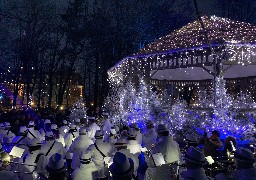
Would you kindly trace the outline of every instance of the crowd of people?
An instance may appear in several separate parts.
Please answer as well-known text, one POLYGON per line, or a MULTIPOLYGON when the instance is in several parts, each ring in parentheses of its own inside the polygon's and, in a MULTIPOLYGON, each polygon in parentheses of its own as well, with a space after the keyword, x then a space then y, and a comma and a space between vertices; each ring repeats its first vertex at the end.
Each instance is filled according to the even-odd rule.
POLYGON ((187 179, 204 180, 213 178, 220 179, 238 179, 245 180, 255 179, 256 175, 254 152, 247 148, 238 148, 234 137, 229 137, 223 142, 219 139, 220 135, 218 131, 213 131, 210 137, 206 134, 199 139, 191 135, 184 135, 175 136, 171 135, 165 124, 159 124, 155 127, 154 121, 146 120, 146 130, 143 134, 137 123, 129 124, 125 122, 115 125, 111 124, 107 112, 103 112, 100 122, 95 116, 87 116, 86 120, 76 119, 70 121, 63 119, 61 125, 50 118, 43 119, 43 124, 40 128, 35 120, 31 120, 25 125, 18 126, 18 132, 12 132, 12 125, 7 121, 0 124, 0 147, 1 151, 0 164, 0 179, 27 180, 41 179, 60 180, 70 179, 77 180, 111 179, 116 180, 134 180, 139 179, 154 180, 187 179), (220 171, 213 175, 213 169, 217 166, 210 165, 207 156, 218 162, 221 147, 222 149, 222 154, 229 155, 230 162, 234 169, 228 173, 224 173, 220 171), (233 152, 234 156, 230 156, 233 152))

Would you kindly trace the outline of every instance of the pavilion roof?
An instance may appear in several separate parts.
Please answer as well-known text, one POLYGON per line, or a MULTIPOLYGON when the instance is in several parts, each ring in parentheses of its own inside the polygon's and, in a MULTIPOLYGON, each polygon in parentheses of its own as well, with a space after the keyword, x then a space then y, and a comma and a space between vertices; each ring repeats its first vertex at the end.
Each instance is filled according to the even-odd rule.
MULTIPOLYGON (((256 26, 248 23, 230 20, 230 19, 213 16, 208 17, 203 15, 202 20, 208 35, 209 43, 213 45, 220 45, 232 43, 232 44, 243 45, 245 44, 254 45, 256 44, 256 26)), ((151 43, 146 46, 138 51, 134 56, 146 55, 153 54, 162 53, 172 51, 176 51, 174 50, 180 51, 183 49, 199 48, 203 46, 207 46, 205 34, 198 19, 197 21, 192 22, 181 28, 174 31, 168 35, 160 38, 154 42, 151 43)))

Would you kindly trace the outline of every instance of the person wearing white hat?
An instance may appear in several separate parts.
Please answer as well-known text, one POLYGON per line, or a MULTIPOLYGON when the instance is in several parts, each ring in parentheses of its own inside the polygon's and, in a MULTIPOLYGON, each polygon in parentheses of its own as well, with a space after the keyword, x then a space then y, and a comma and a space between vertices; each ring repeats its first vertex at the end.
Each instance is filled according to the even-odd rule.
POLYGON ((101 129, 100 128, 96 123, 95 120, 96 120, 95 117, 88 117, 89 124, 89 128, 87 129, 89 129, 88 134, 91 139, 94 139, 96 131, 101 129))
POLYGON ((141 152, 141 148, 142 148, 140 143, 138 143, 138 141, 136 139, 137 133, 134 131, 130 130, 128 133, 127 142, 127 149, 131 150, 130 151, 130 153, 135 154, 139 153, 141 152))
POLYGON ((116 152, 113 159, 113 162, 110 166, 110 171, 112 175, 113 180, 121 180, 119 179, 126 180, 132 180, 133 178, 134 164, 133 160, 129 158, 129 160, 123 153, 119 152, 116 152))
POLYGON ((64 138, 66 134, 69 130, 69 128, 67 120, 63 120, 62 125, 59 129, 60 134, 61 134, 64 138))
POLYGON ((179 146, 177 142, 173 140, 173 136, 169 136, 169 131, 167 127, 163 124, 159 124, 157 128, 157 131, 159 140, 155 145, 150 152, 150 154, 154 154, 161 153, 163 156, 165 162, 165 166, 161 166, 161 168, 156 168, 157 172, 152 171, 152 169, 155 169, 155 164, 154 163, 153 158, 150 158, 149 161, 149 167, 146 172, 146 179, 152 179, 152 177, 156 177, 158 176, 162 178, 160 179, 167 179, 171 178, 167 176, 169 176, 170 169, 168 168, 171 163, 177 163, 180 159, 181 155, 179 146))
POLYGON ((91 153, 87 151, 85 151, 81 154, 80 159, 80 163, 79 167, 76 168, 72 174, 72 180, 84 180, 86 176, 86 180, 92 180, 96 179, 97 175, 96 174, 98 169, 97 168, 92 160, 91 153))
POLYGON ((246 148, 238 148, 235 153, 234 158, 235 158, 236 170, 231 174, 231 178, 235 179, 244 180, 255 180, 256 176, 256 168, 254 168, 253 164, 254 164, 256 160, 252 151, 246 148))
POLYGON ((51 180, 66 180, 68 176, 67 169, 66 165, 61 154, 56 153, 51 156, 49 161, 46 167, 46 169, 49 175, 48 179, 51 180))
POLYGON ((110 157, 114 150, 113 146, 108 143, 104 142, 104 138, 103 133, 101 130, 97 130, 95 134, 95 139, 96 139, 95 143, 89 146, 87 150, 92 153, 93 160, 98 169, 99 178, 103 178, 108 176, 107 175, 105 171, 104 162, 104 158, 106 157, 110 157))
POLYGON ((68 150, 71 145, 75 139, 79 136, 79 133, 77 132, 76 125, 72 124, 69 130, 69 131, 64 137, 66 147, 64 147, 68 150))
POLYGON ((77 132, 78 130, 78 133, 81 126, 81 120, 77 118, 77 119, 74 120, 74 124, 76 125, 77 132))
POLYGON ((182 172, 181 175, 182 178, 187 179, 207 180, 208 180, 208 178, 205 173, 205 171, 203 167, 207 162, 204 155, 204 152, 200 149, 196 147, 189 147, 186 152, 185 157, 184 157, 187 170, 182 172))
POLYGON ((63 156, 65 155, 66 151, 62 144, 59 142, 58 142, 54 139, 54 135, 52 131, 47 131, 45 137, 45 141, 42 145, 41 149, 41 153, 44 154, 46 159, 46 162, 47 164, 50 158, 53 154, 58 153, 62 155, 63 156))
POLYGON ((36 178, 37 173, 46 173, 45 166, 46 166, 45 161, 45 156, 41 154, 40 155, 41 144, 42 144, 40 139, 39 138, 35 138, 31 140, 28 145, 29 147, 29 153, 25 156, 22 158, 20 158, 19 163, 15 166, 13 170, 19 172, 19 176, 21 179, 32 180, 36 178))
POLYGON ((35 125, 34 121, 30 121, 28 125, 27 131, 28 133, 27 132, 27 137, 30 139, 37 138, 41 138, 39 139, 44 140, 44 136, 42 136, 38 130, 35 130, 35 125))
POLYGON ((143 147, 146 147, 149 151, 152 147, 152 145, 156 143, 157 138, 157 134, 154 127, 154 123, 150 120, 149 119, 146 123, 146 126, 147 130, 143 135, 143 147))
POLYGON ((115 144, 117 141, 116 131, 113 127, 112 129, 111 127, 109 137, 107 142, 111 144, 115 144))
POLYGON ((116 143, 114 145, 115 149, 116 147, 117 152, 122 152, 120 153, 126 154, 124 155, 128 158, 131 158, 133 160, 134 164, 134 176, 137 176, 137 171, 139 167, 139 157, 138 159, 139 154, 138 153, 136 154, 130 153, 130 151, 131 150, 127 149, 127 143, 125 139, 118 139, 116 143))
POLYGON ((109 136, 111 127, 111 124, 109 118, 108 119, 109 113, 105 112, 102 113, 103 117, 103 125, 102 129, 104 133, 104 141, 108 141, 109 136))
POLYGON ((133 131, 137 132, 136 133, 136 139, 139 144, 142 144, 142 140, 143 138, 137 123, 132 123, 130 126, 130 130, 133 131))
POLYGON ((11 126, 9 122, 5 122, 4 125, 4 131, 2 133, 3 137, 3 141, 6 143, 11 143, 13 139, 16 135, 12 132, 11 132, 10 128, 11 130, 11 126))
POLYGON ((42 137, 45 137, 45 135, 47 131, 51 131, 51 120, 50 119, 46 119, 44 120, 44 124, 43 129, 42 127, 39 131, 42 137))
POLYGON ((71 145, 68 152, 73 153, 72 166, 71 166, 73 170, 79 166, 79 158, 84 150, 86 150, 93 142, 88 136, 85 128, 80 128, 79 135, 74 141, 71 145))
POLYGON ((51 129, 54 135, 56 141, 57 141, 61 143, 62 143, 63 147, 65 147, 65 142, 64 138, 59 132, 58 128, 56 124, 52 124, 51 127, 51 129))
POLYGON ((21 126, 19 132, 18 136, 14 137, 11 143, 16 146, 24 149, 27 151, 28 151, 28 145, 30 140, 27 136, 27 130, 26 126, 21 126))

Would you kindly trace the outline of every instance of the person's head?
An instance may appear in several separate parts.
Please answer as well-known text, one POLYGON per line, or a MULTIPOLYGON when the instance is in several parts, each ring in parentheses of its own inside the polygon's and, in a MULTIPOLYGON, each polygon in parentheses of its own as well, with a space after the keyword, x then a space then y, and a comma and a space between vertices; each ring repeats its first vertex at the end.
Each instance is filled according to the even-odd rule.
POLYGON ((11 126, 9 122, 4 122, 4 128, 5 130, 9 130, 11 127, 11 126))
POLYGON ((197 147, 199 143, 196 137, 189 134, 187 135, 186 136, 186 140, 185 138, 187 146, 190 147, 190 146, 197 147))
POLYGON ((136 140, 136 132, 132 130, 131 129, 128 133, 127 140, 136 140))
POLYGON ((151 129, 154 128, 154 124, 153 121, 149 120, 146 122, 146 127, 147 129, 151 129))
POLYGON ((67 126, 68 124, 67 120, 63 120, 62 123, 63 126, 67 126))
POLYGON ((204 154, 204 152, 200 149, 196 147, 189 147, 186 152, 185 157, 185 162, 187 169, 192 169, 201 168, 206 164, 206 160, 204 154))
POLYGON ((123 149, 127 149, 127 144, 125 139, 118 139, 116 143, 114 145, 117 151, 119 151, 123 149))
POLYGON ((109 113, 108 112, 104 112, 102 113, 103 119, 104 120, 108 119, 109 113))
POLYGON ((211 138, 214 139, 218 139, 220 137, 220 133, 216 130, 212 131, 212 133, 211 138))
POLYGON ((28 128, 34 128, 35 126, 35 122, 34 121, 30 121, 28 125, 28 128))
POLYGON ((140 130, 137 123, 132 123, 130 126, 131 131, 132 130, 139 131, 140 130))
POLYGON ((91 153, 89 151, 85 151, 85 153, 84 151, 80 157, 80 163, 83 164, 88 164, 92 162, 91 153))
POLYGON ((87 132, 85 128, 80 128, 79 131, 79 136, 83 136, 87 135, 87 132))
POLYGON ((90 125, 96 122, 96 118, 91 116, 89 116, 88 118, 87 116, 88 122, 89 127, 90 125))
POLYGON ((68 177, 67 171, 67 167, 65 163, 64 162, 63 158, 60 154, 56 153, 50 157, 50 158, 48 163, 46 167, 47 172, 49 173, 49 178, 47 179, 54 180, 63 180, 68 177))
POLYGON ((34 138, 32 139, 31 139, 28 145, 29 147, 29 151, 32 152, 38 150, 40 150, 42 144, 40 139, 38 138, 34 138))
POLYGON ((75 119, 74 123, 76 126, 80 126, 81 124, 81 123, 80 119, 75 119))
POLYGON ((116 135, 117 133, 115 129, 113 128, 111 128, 110 131, 110 135, 108 136, 112 137, 116 135))
POLYGON ((97 130, 95 134, 95 139, 98 141, 103 141, 104 137, 103 132, 101 130, 97 130))
POLYGON ((50 131, 51 129, 51 123, 50 119, 45 119, 44 124, 44 128, 46 131, 50 131))
POLYGON ((237 149, 234 156, 235 158, 236 168, 239 169, 244 169, 253 168, 253 164, 255 163, 255 159, 256 160, 252 151, 246 148, 241 148, 237 149))
POLYGON ((110 171, 114 180, 121 180, 119 179, 126 180, 131 180, 133 176, 134 166, 134 162, 130 158, 128 159, 124 154, 120 152, 116 152, 113 159, 113 163, 110 166, 110 171))
POLYGON ((52 131, 47 131, 45 134, 45 140, 48 141, 53 141, 54 139, 54 135, 52 131))
POLYGON ((77 125, 72 124, 70 127, 69 132, 76 132, 77 131, 76 126, 77 125))
POLYGON ((157 133, 159 138, 164 137, 170 136, 169 135, 169 131, 167 127, 163 124, 159 124, 157 128, 157 133))
POLYGON ((25 136, 27 134, 27 130, 26 126, 21 126, 19 130, 19 136, 25 136))

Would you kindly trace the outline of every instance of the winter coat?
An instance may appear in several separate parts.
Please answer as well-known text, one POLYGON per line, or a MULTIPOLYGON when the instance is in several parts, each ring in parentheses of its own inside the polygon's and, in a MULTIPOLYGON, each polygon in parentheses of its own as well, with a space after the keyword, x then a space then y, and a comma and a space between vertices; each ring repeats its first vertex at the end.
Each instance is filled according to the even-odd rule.
POLYGON ((66 147, 67 151, 75 139, 79 136, 79 133, 77 132, 70 132, 66 134, 64 138, 65 143, 66 147))
POLYGON ((43 155, 38 155, 40 154, 40 150, 36 150, 26 155, 24 158, 20 159, 19 164, 16 165, 14 169, 14 170, 19 172, 18 175, 21 178, 19 179, 30 180, 36 179, 35 176, 36 173, 46 173, 45 166, 47 165, 45 160, 45 156, 43 155), (32 174, 30 174, 26 172, 30 172, 32 174), (21 164, 22 163, 24 164, 21 164))
POLYGON ((66 152, 65 148, 63 146, 60 142, 54 141, 46 141, 42 144, 41 149, 41 153, 45 155, 46 161, 46 163, 47 165, 50 158, 53 154, 57 153, 63 156, 63 158, 66 152))
POLYGON ((89 130, 88 134, 91 139, 94 139, 95 134, 97 130, 101 130, 99 126, 94 122, 94 123, 89 126, 89 130))
POLYGON ((64 137, 60 134, 59 133, 59 138, 54 140, 56 140, 56 141, 61 143, 63 146, 64 148, 65 146, 65 141, 64 137))
POLYGON ((41 135, 39 131, 34 129, 34 127, 30 128, 27 128, 28 131, 27 136, 29 139, 40 138, 38 139, 44 140, 44 135, 41 135))
POLYGON ((102 129, 104 133, 104 141, 107 141, 109 138, 109 136, 111 128, 111 124, 109 120, 110 119, 106 119, 105 121, 102 129))
POLYGON ((136 133, 136 139, 139 144, 142 144, 143 137, 140 131, 135 131, 136 133))
POLYGON ((92 180, 96 179, 95 175, 97 171, 97 168, 93 162, 92 162, 88 164, 82 164, 78 167, 76 168, 72 174, 72 180, 84 180, 84 179, 88 180, 92 180))
POLYGON ((143 147, 146 147, 149 151, 152 147, 152 145, 156 143, 157 137, 157 133, 156 133, 154 128, 149 129, 146 133, 145 131, 145 134, 143 134, 143 147))
POLYGON ((83 151, 86 151, 88 147, 92 144, 93 144, 93 141, 86 135, 79 135, 74 141, 71 145, 68 152, 73 153, 72 164, 72 169, 74 169, 78 167, 80 163, 80 160, 79 159, 83 151))

